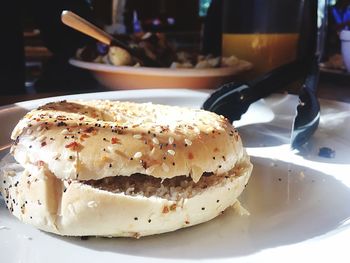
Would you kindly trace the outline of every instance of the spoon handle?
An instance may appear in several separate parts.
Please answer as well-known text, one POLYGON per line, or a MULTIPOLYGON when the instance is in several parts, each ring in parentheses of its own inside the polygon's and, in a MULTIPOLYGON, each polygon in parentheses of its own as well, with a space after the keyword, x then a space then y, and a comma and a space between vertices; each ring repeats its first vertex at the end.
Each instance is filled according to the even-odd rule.
POLYGON ((113 37, 104 31, 89 22, 83 18, 70 11, 66 10, 62 12, 61 17, 62 22, 68 26, 74 29, 92 37, 101 42, 107 45, 110 45, 113 38, 113 37))

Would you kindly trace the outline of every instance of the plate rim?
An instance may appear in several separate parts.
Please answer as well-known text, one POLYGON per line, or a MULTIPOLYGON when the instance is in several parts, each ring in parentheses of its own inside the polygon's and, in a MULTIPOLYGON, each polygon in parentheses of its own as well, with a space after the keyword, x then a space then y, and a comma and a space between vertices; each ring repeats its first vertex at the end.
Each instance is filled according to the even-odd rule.
MULTIPOLYGON (((151 89, 115 90, 102 91, 81 93, 62 95, 55 96, 51 96, 42 98, 26 100, 0 106, 0 111, 7 110, 17 106, 22 107, 27 107, 32 104, 35 105, 41 105, 47 103, 51 101, 70 100, 94 100, 101 99, 98 97, 107 97, 102 99, 108 99, 107 95, 113 96, 114 92, 121 96, 117 99, 124 99, 130 97, 129 93, 135 93, 131 96, 134 96, 140 98, 144 97, 142 93, 162 93, 162 96, 169 98, 175 95, 183 97, 189 95, 195 94, 204 96, 208 95, 215 90, 203 89, 175 89, 151 89), (82 96, 85 98, 78 98, 82 96)), ((114 98, 109 98, 112 100, 117 100, 114 98)), ((154 97, 154 96, 147 95, 147 96, 154 97)))

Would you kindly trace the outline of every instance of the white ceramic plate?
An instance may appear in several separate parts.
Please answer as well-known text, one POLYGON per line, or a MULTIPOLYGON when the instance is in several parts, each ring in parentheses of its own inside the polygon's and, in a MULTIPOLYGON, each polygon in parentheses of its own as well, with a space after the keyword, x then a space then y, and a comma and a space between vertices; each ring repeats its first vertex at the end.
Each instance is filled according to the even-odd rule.
MULTIPOLYGON (((0 201, 0 261, 8 263, 17 262, 60 262, 171 262, 175 261, 188 262, 203 260, 219 262, 286 262, 330 262, 348 262, 350 231, 349 225, 350 211, 350 128, 348 124, 350 117, 350 104, 321 100, 322 109, 320 127, 303 152, 291 152, 288 144, 297 98, 289 95, 275 95, 252 105, 241 121, 236 123, 255 166, 249 185, 240 200, 250 212, 250 216, 238 216, 232 209, 210 222, 171 233, 138 239, 122 238, 109 239, 103 238, 92 238, 84 241, 77 238, 61 237, 39 231, 30 226, 21 223, 6 210, 4 203, 0 201), (324 146, 330 147, 337 152, 335 158, 323 158, 318 156, 318 149, 324 146)), ((207 93, 185 90, 143 90, 76 95, 57 99, 91 99, 102 98, 137 101, 152 101, 158 103, 199 107, 208 95, 207 93)), ((24 112, 51 99, 27 102, 0 108, 0 122, 2 126, 0 145, 5 146, 8 142, 9 131, 24 112)))
POLYGON ((89 62, 80 61, 75 59, 70 59, 69 62, 74 66, 91 71, 99 82, 106 87, 112 90, 124 89, 169 88, 211 89, 216 88, 223 84, 233 80, 237 75, 252 68, 251 64, 244 63, 239 64, 235 67, 228 67, 201 69, 182 69, 162 68, 142 67, 118 66, 89 62))

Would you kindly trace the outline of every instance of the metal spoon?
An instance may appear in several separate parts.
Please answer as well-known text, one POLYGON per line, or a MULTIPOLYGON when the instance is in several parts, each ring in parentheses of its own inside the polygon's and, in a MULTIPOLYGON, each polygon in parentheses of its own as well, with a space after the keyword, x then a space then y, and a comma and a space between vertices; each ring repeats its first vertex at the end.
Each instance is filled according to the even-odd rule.
POLYGON ((162 65, 157 61, 149 57, 143 52, 137 49, 132 48, 126 43, 118 39, 117 39, 101 29, 86 20, 78 15, 68 10, 64 10, 61 14, 61 21, 66 25, 93 38, 107 45, 112 46, 117 46, 122 48, 129 52, 133 56, 141 62, 144 66, 153 67, 162 67, 162 65))

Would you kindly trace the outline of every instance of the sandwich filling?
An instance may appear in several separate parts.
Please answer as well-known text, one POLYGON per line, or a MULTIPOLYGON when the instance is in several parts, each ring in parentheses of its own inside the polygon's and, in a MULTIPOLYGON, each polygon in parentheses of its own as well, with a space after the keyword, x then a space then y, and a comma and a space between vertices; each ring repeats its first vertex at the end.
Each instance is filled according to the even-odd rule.
POLYGON ((246 163, 241 163, 236 166, 229 172, 223 174, 205 173, 203 174, 198 182, 194 182, 189 176, 179 176, 168 179, 162 179, 139 173, 128 176, 118 176, 108 177, 98 180, 81 181, 84 185, 88 185, 94 188, 105 191, 133 196, 143 196, 148 198, 154 196, 166 199, 170 201, 179 201, 183 199, 190 198, 206 190, 206 189, 220 185, 222 186, 234 180, 239 176, 242 175, 252 167, 246 163))

